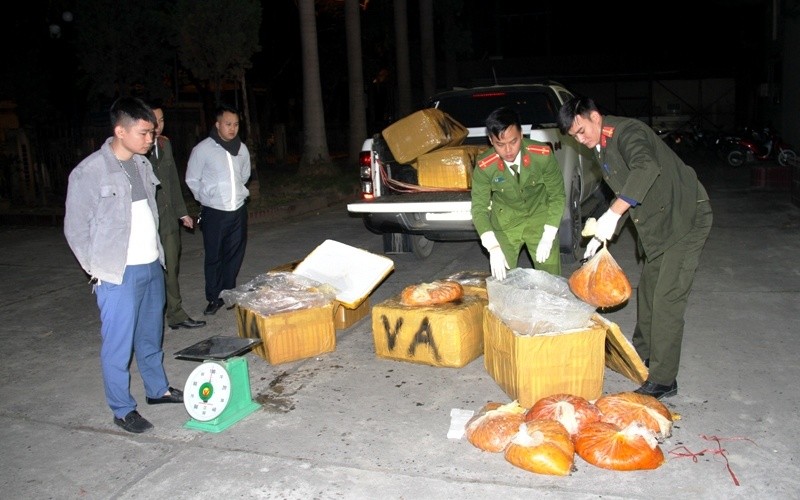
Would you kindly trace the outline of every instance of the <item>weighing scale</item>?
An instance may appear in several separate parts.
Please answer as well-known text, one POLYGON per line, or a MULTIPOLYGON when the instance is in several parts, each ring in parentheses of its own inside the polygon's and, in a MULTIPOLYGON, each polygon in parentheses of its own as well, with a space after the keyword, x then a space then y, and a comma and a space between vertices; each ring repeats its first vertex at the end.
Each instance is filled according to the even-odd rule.
POLYGON ((258 339, 223 336, 213 336, 175 353, 176 358, 204 362, 191 372, 184 387, 184 405, 191 418, 184 424, 185 428, 217 433, 224 430, 261 407, 252 400, 250 386, 247 359, 240 356, 263 341, 258 339))

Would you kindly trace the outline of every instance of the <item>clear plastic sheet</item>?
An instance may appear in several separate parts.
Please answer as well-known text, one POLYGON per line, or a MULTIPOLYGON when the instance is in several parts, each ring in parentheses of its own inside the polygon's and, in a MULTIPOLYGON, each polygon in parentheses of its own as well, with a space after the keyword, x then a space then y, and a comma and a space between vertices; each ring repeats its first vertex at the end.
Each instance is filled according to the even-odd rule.
POLYGON ((591 318, 595 311, 594 307, 576 298, 570 289, 566 278, 534 269, 516 268, 510 270, 504 280, 500 281, 490 277, 486 280, 490 311, 499 316, 508 327, 521 335, 532 335, 584 328, 591 326, 591 318))
POLYGON ((336 294, 336 289, 329 285, 289 272, 271 272, 259 275, 250 281, 233 289, 223 291, 220 296, 228 307, 239 305, 264 316, 301 309, 324 306, 335 300, 336 294))
POLYGON ((491 276, 491 272, 474 270, 472 271, 460 271, 442 279, 450 281, 455 281, 459 283, 463 286, 484 286, 486 283, 486 279, 491 276))

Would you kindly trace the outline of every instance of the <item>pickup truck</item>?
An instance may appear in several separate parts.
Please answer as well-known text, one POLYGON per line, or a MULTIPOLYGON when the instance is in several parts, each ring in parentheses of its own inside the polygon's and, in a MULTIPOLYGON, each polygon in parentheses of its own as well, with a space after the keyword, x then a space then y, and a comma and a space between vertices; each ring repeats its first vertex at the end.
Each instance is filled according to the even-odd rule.
MULTIPOLYGON (((550 145, 562 169, 567 197, 565 210, 559 229, 560 252, 573 260, 580 258, 581 230, 585 219, 608 207, 608 199, 599 167, 588 150, 568 135, 561 134, 556 124, 556 116, 561 104, 574 95, 560 84, 549 82, 545 84, 527 84, 480 87, 447 91, 434 95, 425 107, 441 109, 469 130, 463 144, 489 146, 484 121, 491 111, 502 106, 511 106, 519 112, 523 126, 523 135, 550 145)), ((364 141, 359 161, 362 194, 360 201, 347 204, 350 215, 362 217, 368 230, 383 235, 384 253, 412 252, 421 259, 432 254, 435 242, 480 240, 471 219, 471 195, 469 190, 432 190, 428 188, 414 189, 415 171, 411 166, 397 164, 380 133, 364 141)))

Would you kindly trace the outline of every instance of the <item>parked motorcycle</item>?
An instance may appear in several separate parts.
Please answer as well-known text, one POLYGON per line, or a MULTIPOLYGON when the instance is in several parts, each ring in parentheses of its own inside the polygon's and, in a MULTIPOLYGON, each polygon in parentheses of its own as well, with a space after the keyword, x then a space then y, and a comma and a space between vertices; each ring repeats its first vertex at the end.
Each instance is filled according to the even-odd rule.
POLYGON ((751 132, 747 135, 723 137, 717 140, 718 150, 730 167, 740 167, 748 162, 774 160, 781 166, 787 166, 792 159, 796 157, 796 153, 780 137, 775 131, 766 127, 761 134, 751 132))

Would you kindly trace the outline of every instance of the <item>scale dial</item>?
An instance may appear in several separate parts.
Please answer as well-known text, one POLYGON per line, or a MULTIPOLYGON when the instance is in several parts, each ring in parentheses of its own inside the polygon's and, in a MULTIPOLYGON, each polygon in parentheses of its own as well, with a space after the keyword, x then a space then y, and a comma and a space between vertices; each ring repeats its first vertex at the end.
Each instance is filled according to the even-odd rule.
POLYGON ((184 406, 191 417, 198 421, 204 422, 212 420, 220 416, 229 403, 231 390, 231 381, 226 367, 219 363, 207 361, 195 368, 187 379, 184 390, 184 406))

